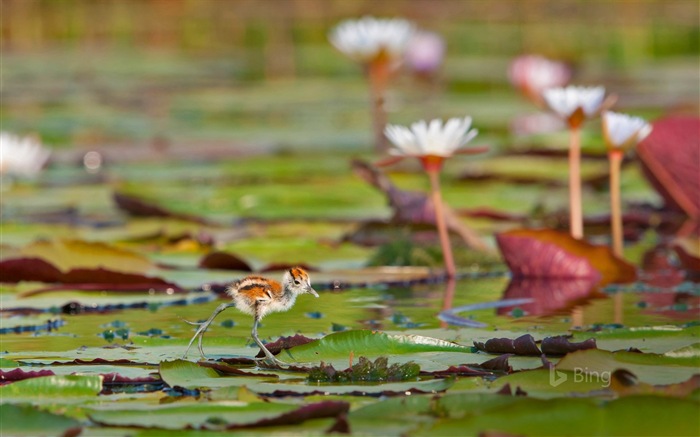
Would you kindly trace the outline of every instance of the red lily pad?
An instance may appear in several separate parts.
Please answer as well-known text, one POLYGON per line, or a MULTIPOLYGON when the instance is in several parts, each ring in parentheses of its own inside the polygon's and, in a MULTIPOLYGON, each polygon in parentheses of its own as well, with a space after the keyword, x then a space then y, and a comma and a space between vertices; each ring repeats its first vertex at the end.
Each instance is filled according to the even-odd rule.
POLYGON ((636 277, 636 270, 634 266, 614 256, 608 247, 595 245, 573 238, 567 233, 546 229, 537 230, 531 229, 517 229, 495 235, 497 243, 514 278, 535 278, 588 279, 603 284, 632 282, 636 277))
POLYGON ((4 371, 0 369, 0 385, 16 381, 38 377, 49 376, 55 375, 53 371, 49 370, 29 371, 25 371, 19 368, 16 368, 10 371, 4 371))
POLYGON ((22 281, 32 281, 49 283, 60 282, 62 272, 52 264, 39 258, 22 258, 0 261, 0 282, 9 283, 16 283, 22 281))
MULTIPOLYGON (((700 278, 700 257, 688 250, 690 243, 690 239, 688 244, 678 243, 673 248, 675 251, 681 264, 688 274, 688 279, 695 279, 700 278)), ((697 246, 698 241, 694 239, 694 244, 697 246)))
MULTIPOLYGON (((265 345, 270 352, 275 355, 284 350, 309 343, 315 340, 299 334, 297 334, 293 336, 280 337, 277 341, 272 342, 265 345)), ((265 356, 261 349, 255 358, 261 358, 265 356)))
POLYGON ((651 183, 663 198, 667 207, 683 211, 693 219, 700 220, 700 166, 700 118, 692 117, 670 117, 654 121, 652 133, 638 145, 637 150, 645 174, 651 183))
POLYGON ((90 290, 137 291, 149 290, 181 292, 183 289, 177 285, 157 277, 152 277, 135 273, 125 273, 102 268, 74 268, 64 273, 51 263, 38 258, 19 258, 0 261, 0 282, 15 283, 22 281, 27 281, 62 284, 33 290, 23 293, 24 297, 44 292, 69 289, 90 290))
POLYGON ((596 340, 593 337, 582 342, 572 342, 565 336, 556 336, 554 337, 548 337, 543 339, 541 343, 541 349, 543 353, 548 356, 562 356, 568 353, 580 350, 593 349, 597 348, 596 340))
POLYGON ((523 355, 528 356, 539 356, 543 354, 537 346, 533 337, 529 333, 517 338, 518 339, 500 338, 495 338, 487 340, 485 343, 479 342, 474 342, 474 346, 479 350, 490 353, 523 355))

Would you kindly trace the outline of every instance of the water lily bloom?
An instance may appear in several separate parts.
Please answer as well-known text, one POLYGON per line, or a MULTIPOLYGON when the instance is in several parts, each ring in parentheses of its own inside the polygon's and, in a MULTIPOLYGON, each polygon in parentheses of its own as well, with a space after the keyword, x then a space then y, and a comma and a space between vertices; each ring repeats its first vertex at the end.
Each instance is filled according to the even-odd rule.
POLYGON ((569 86, 565 88, 560 87, 547 89, 543 91, 543 97, 550 108, 559 116, 568 122, 571 128, 579 128, 585 119, 590 118, 594 116, 603 109, 604 105, 609 103, 605 101, 605 88, 601 86, 592 87, 569 86))
POLYGON ((571 78, 571 69, 565 64, 561 62, 551 60, 539 55, 523 55, 514 59, 509 68, 509 78, 512 84, 519 89, 530 99, 539 106, 543 103, 543 98, 542 94, 545 89, 565 86, 571 78))
POLYGON ((427 171, 440 169, 445 159, 457 153, 478 153, 483 152, 484 148, 457 150, 474 138, 479 132, 475 129, 471 129, 472 118, 468 116, 462 119, 458 118, 451 118, 445 124, 439 119, 433 119, 428 123, 423 120, 412 124, 410 128, 396 125, 388 125, 385 130, 385 134, 395 147, 388 152, 398 158, 409 157, 415 157, 419 159, 427 171))
POLYGON ((386 58, 394 62, 399 62, 402 58, 407 45, 414 32, 414 25, 405 19, 378 19, 370 16, 357 20, 346 20, 337 25, 331 32, 329 36, 330 41, 337 49, 356 61, 363 63, 373 62, 379 58, 386 58))
POLYGON ((405 19, 379 19, 372 17, 365 17, 358 20, 347 20, 342 22, 333 29, 329 35, 330 42, 340 51, 364 66, 369 81, 372 106, 372 117, 375 147, 376 151, 383 152, 386 147, 386 140, 383 134, 383 130, 386 125, 387 119, 384 107, 385 97, 385 92, 391 77, 401 63, 403 59, 407 45, 414 32, 414 25, 405 19))
POLYGON ((474 138, 478 133, 476 129, 471 129, 471 117, 462 118, 453 118, 444 123, 439 119, 435 119, 429 122, 422 120, 413 124, 409 127, 394 125, 388 125, 384 131, 386 136, 394 146, 389 152, 393 157, 384 161, 379 165, 385 165, 393 163, 406 157, 414 157, 419 159, 428 174, 431 186, 431 198, 435 212, 435 219, 437 226, 448 278, 454 278, 456 273, 445 217, 444 209, 439 182, 439 174, 445 159, 459 153, 481 153, 485 148, 459 149, 474 138))
POLYGON ((625 150, 633 147, 649 135, 652 129, 651 125, 641 118, 605 110, 602 115, 602 120, 603 134, 608 150, 625 150))
POLYGON ((623 230, 620 189, 620 180, 621 164, 626 150, 634 146, 651 133, 652 127, 646 121, 641 118, 609 111, 604 111, 602 118, 602 124, 603 134, 608 152, 610 167, 611 226, 612 230, 612 244, 613 252, 618 258, 623 258, 623 230))
POLYGON ((8 132, 0 132, 0 174, 29 177, 34 177, 39 173, 47 161, 50 155, 50 151, 43 146, 40 141, 31 136, 26 136, 22 137, 8 132))

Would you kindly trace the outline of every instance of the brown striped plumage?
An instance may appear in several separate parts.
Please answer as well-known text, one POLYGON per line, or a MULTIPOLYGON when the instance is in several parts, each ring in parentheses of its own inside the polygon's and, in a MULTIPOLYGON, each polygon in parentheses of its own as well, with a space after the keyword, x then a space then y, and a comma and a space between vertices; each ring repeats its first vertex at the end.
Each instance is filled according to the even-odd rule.
POLYGON ((270 353, 257 336, 257 328, 260 321, 264 316, 272 312, 281 312, 289 310, 294 304, 298 295, 308 293, 318 297, 318 295, 311 285, 308 273, 301 268, 295 267, 286 271, 281 282, 259 276, 249 276, 234 283, 227 291, 233 302, 220 305, 204 323, 195 323, 200 326, 191 340, 185 353, 185 358, 194 340, 198 338, 198 345, 201 356, 205 358, 202 346, 202 338, 205 331, 219 313, 230 307, 234 306, 244 313, 254 315, 254 322, 252 336, 254 340, 265 354, 267 361, 279 365, 283 364, 270 353))

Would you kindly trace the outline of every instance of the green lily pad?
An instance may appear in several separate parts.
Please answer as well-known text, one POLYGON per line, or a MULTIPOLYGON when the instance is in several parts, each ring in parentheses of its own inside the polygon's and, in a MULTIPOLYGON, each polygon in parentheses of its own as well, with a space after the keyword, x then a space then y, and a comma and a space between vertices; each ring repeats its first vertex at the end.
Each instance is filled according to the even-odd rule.
POLYGON ((247 385, 262 379, 270 379, 270 376, 258 378, 237 376, 223 377, 215 370, 208 367, 204 367, 192 362, 184 360, 162 361, 159 368, 161 377, 166 383, 172 387, 178 386, 191 389, 198 388, 208 388, 238 386, 247 385))
POLYGON ((622 368, 630 371, 636 375, 640 381, 652 384, 669 384, 683 382, 699 371, 700 357, 696 356, 686 357, 677 357, 658 354, 628 352, 624 351, 612 352, 596 349, 589 349, 568 354, 559 361, 556 366, 556 370, 567 370, 589 375, 609 375, 614 371, 622 368))
POLYGON ((2 435, 23 436, 52 435, 63 435, 68 430, 81 427, 81 423, 74 419, 40 410, 35 407, 27 405, 17 405, 3 404, 0 410, 0 423, 2 423, 2 435))
POLYGON ((117 405, 90 409, 88 414, 90 419, 101 424, 113 426, 135 426, 151 428, 172 429, 181 429, 187 427, 197 427, 210 425, 212 428, 216 428, 215 424, 251 424, 259 420, 278 416, 298 408, 291 404, 269 403, 261 403, 249 404, 242 402, 228 400, 223 402, 211 402, 203 403, 191 402, 184 405, 177 404, 154 406, 156 405, 143 405, 139 408, 132 405, 130 409, 128 404, 123 406, 117 405))
POLYGON ((601 405, 590 399, 562 398, 547 400, 528 398, 516 398, 508 405, 467 413, 462 419, 440 420, 424 431, 429 435, 454 435, 467 436, 478 435, 485 431, 521 435, 555 436, 566 435, 655 436, 661 435, 672 436, 696 435, 699 430, 697 419, 700 404, 692 401, 652 396, 629 396, 601 405))
POLYGON ((64 376, 55 375, 28 379, 15 382, 0 387, 0 395, 3 403, 14 403, 28 401, 44 403, 53 403, 66 402, 72 398, 92 397, 97 395, 102 390, 102 377, 98 375, 68 375, 64 376))
POLYGON ((346 357, 352 354, 375 357, 385 355, 407 354, 422 352, 448 352, 471 353, 471 347, 433 338, 416 335, 408 335, 388 334, 378 331, 362 330, 340 331, 330 334, 318 340, 280 352, 280 360, 288 359, 299 362, 314 362, 333 358, 346 357))

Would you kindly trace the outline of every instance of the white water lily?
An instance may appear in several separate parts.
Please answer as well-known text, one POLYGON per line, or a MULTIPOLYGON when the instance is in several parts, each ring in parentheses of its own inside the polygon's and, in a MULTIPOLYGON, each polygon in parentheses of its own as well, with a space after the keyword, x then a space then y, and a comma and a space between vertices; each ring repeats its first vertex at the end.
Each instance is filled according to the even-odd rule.
POLYGON ((610 111, 605 111, 602 116, 604 137, 607 145, 610 149, 623 149, 637 144, 650 134, 652 129, 651 125, 641 118, 610 111))
POLYGON ((21 137, 12 133, 4 132, 0 132, 0 174, 29 177, 33 177, 37 175, 47 161, 50 155, 50 151, 43 146, 38 140, 30 136, 21 137))
POLYGON ((434 156, 446 158, 451 156, 461 147, 473 139, 479 132, 475 129, 470 129, 472 120, 469 116, 462 119, 458 118, 451 118, 445 124, 439 119, 434 119, 428 123, 423 120, 412 124, 409 128, 397 125, 388 125, 385 129, 385 134, 395 147, 388 152, 393 155, 421 157, 426 156, 434 156))
MULTIPOLYGON (((590 118, 600 111, 603 105, 605 96, 605 88, 601 86, 593 87, 568 86, 564 88, 560 87, 547 89, 543 91, 543 97, 550 108, 562 118, 569 121, 570 124, 574 118, 582 118, 576 116, 577 112, 581 111, 584 118, 590 118)), ((583 120, 577 120, 576 126, 583 120)))
POLYGON ((346 20, 336 26, 329 35, 329 40, 337 49, 356 61, 364 63, 370 62, 381 56, 387 56, 392 63, 400 61, 405 51, 406 47, 414 32, 414 25, 409 21, 402 19, 379 19, 372 17, 364 17, 358 20, 346 20))

